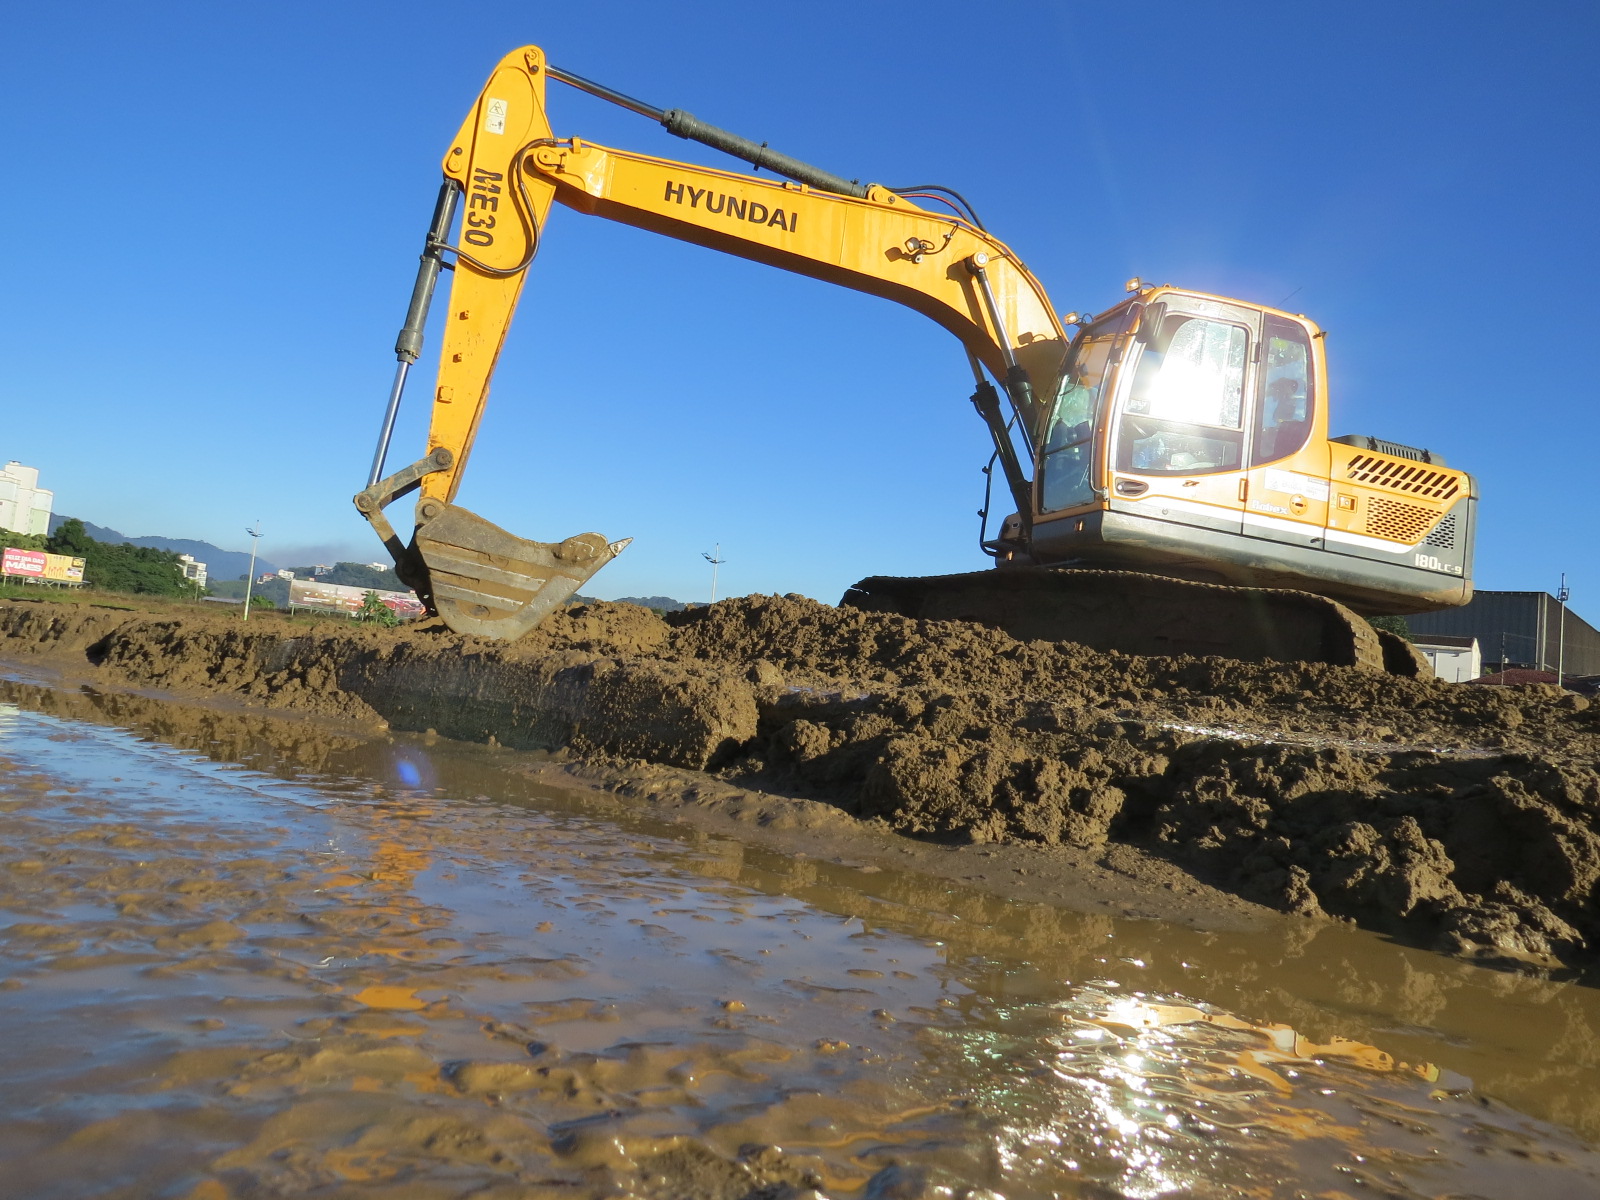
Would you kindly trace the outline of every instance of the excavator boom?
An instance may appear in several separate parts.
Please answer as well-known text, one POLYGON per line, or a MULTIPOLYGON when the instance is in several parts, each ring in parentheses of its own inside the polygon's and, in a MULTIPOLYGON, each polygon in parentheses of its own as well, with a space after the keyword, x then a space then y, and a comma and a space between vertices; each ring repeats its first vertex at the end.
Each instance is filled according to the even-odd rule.
MULTIPOLYGON (((881 186, 854 184, 673 111, 663 113, 548 67, 541 49, 527 46, 502 58, 443 159, 445 179, 428 235, 410 310, 395 350, 400 362, 368 488, 354 499, 396 558, 398 573, 454 630, 511 639, 528 630, 627 545, 589 532, 552 544, 522 540, 453 503, 487 400, 492 374, 553 202, 892 300, 922 312, 955 334, 968 349, 983 397, 994 395, 978 364, 1002 381, 1025 440, 1031 442, 1045 415, 1032 381, 1055 385, 1068 340, 1042 287, 1010 250, 964 216, 924 210, 908 198, 881 186), (577 138, 556 139, 545 111, 545 79, 555 76, 657 116, 667 128, 812 182, 771 180, 601 147, 577 138), (434 282, 442 269, 454 269, 425 457, 389 477, 382 475, 395 414, 410 365, 417 359, 434 282), (413 490, 420 491, 413 538, 405 545, 383 515, 385 506, 413 490), (458 208, 461 224, 457 245, 445 241, 458 208)), ((1027 511, 1026 482, 997 402, 980 405, 1022 511, 1027 511)))

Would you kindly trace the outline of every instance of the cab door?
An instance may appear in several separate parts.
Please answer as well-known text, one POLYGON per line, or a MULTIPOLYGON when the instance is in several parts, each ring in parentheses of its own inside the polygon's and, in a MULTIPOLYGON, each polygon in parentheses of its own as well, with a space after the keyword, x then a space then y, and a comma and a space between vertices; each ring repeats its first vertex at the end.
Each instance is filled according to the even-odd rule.
POLYGON ((1330 448, 1325 433, 1324 399, 1319 393, 1322 373, 1316 370, 1315 345, 1308 327, 1288 318, 1266 313, 1251 406, 1248 470, 1245 482, 1242 531, 1246 536, 1303 548, 1323 549, 1329 499, 1330 448))
POLYGON ((1170 292, 1146 308, 1131 356, 1121 371, 1111 458, 1110 508, 1158 521, 1193 526, 1216 533, 1238 535, 1242 527, 1250 399, 1255 375, 1253 364, 1260 333, 1260 311, 1205 298, 1170 292))

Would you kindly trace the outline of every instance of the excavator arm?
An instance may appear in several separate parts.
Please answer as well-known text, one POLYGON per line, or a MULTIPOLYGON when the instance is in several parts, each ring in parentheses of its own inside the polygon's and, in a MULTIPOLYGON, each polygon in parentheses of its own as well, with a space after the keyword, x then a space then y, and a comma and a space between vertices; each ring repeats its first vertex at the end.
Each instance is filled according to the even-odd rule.
POLYGON ((979 389, 973 398, 992 434, 1020 513, 1030 513, 1028 487, 984 367, 1002 384, 1026 441, 1038 438, 1065 354, 1068 338, 1042 287, 1010 250, 966 216, 926 209, 896 190, 846 181, 702 123, 677 110, 662 112, 550 67, 538 47, 525 47, 502 58, 444 158, 445 176, 408 317, 396 348, 400 363, 369 485, 355 500, 389 547, 401 574, 455 630, 503 638, 516 637, 534 625, 626 545, 586 533, 557 544, 521 540, 452 503, 479 427, 497 358, 553 203, 901 303, 925 315, 956 335, 968 352, 979 389), (793 178, 768 180, 553 136, 545 105, 545 81, 553 75, 660 120, 669 130, 731 152, 793 178), (406 373, 420 352, 422 326, 439 271, 454 268, 425 458, 384 479, 383 460, 406 373), (419 488, 414 540, 404 546, 381 512, 386 503, 419 488), (446 244, 458 208, 461 218, 457 244, 446 244))

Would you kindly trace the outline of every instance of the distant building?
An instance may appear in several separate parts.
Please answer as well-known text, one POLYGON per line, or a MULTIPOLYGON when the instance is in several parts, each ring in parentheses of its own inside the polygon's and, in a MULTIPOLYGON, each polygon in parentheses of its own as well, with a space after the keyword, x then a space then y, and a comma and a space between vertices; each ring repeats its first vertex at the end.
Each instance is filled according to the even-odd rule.
POLYGON ((269 571, 262 574, 255 580, 255 584, 262 584, 269 583, 278 578, 278 573, 269 571))
POLYGON ((1450 682, 1467 682, 1478 678, 1482 673, 1482 662, 1479 644, 1475 637, 1440 634, 1423 635, 1415 633, 1415 646, 1429 661, 1437 678, 1450 682))
POLYGON ((287 569, 279 569, 275 574, 275 578, 292 581, 296 578, 295 571, 287 569))
POLYGON ((37 488, 39 471, 12 459, 0 473, 0 528, 19 533, 33 535, 48 535, 53 502, 53 491, 37 488))
POLYGON ((197 561, 189 554, 181 554, 179 558, 179 565, 185 579, 203 588, 207 582, 207 564, 197 561))
POLYGON ((326 564, 314 564, 312 568, 313 577, 319 577, 331 573, 334 569, 332 565, 326 564))
POLYGON ((392 563, 377 561, 365 564, 368 568, 378 571, 385 571, 391 569, 392 563))
POLYGON ((1470 603, 1460 608, 1408 616, 1406 620, 1416 642, 1435 642, 1435 634, 1477 638, 1484 669, 1495 672, 1516 669, 1554 672, 1559 659, 1567 676, 1600 675, 1600 631, 1547 593, 1538 591, 1478 591, 1470 603))

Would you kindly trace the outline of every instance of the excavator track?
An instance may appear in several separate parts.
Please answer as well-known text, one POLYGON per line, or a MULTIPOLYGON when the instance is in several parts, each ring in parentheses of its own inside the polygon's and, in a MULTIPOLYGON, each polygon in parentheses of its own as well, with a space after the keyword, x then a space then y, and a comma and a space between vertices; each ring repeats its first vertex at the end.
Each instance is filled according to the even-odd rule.
POLYGON ((997 628, 1020 640, 1072 641, 1099 649, 1149 656, 1212 655, 1247 661, 1319 662, 1406 675, 1426 674, 1426 664, 1399 636, 1381 634, 1354 611, 1330 599, 1298 590, 1251 588, 1188 581, 1132 571, 1008 566, 979 572, 927 577, 869 577, 848 589, 840 604, 927 619, 969 620, 997 628))

